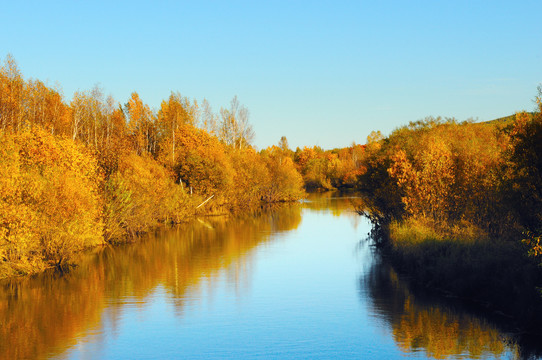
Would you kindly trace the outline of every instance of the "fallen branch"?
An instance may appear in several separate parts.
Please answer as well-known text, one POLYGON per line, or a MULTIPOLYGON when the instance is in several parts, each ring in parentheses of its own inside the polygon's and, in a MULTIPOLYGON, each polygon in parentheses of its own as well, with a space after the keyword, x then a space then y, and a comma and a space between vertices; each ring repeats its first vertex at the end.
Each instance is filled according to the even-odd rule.
POLYGON ((212 195, 207 199, 199 205, 195 208, 197 209, 202 206, 206 203, 212 198, 214 197, 214 194, 212 195))

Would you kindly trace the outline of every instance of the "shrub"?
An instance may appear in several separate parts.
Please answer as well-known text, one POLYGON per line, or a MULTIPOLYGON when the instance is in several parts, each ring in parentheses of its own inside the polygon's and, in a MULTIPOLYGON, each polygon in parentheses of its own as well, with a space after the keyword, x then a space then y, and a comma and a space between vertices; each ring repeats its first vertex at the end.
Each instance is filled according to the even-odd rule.
POLYGON ((0 183, 0 220, 0 254, 9 267, 21 273, 35 272, 50 264, 61 265, 70 262, 73 254, 84 248, 94 246, 102 242, 102 200, 99 193, 99 186, 102 180, 95 158, 71 140, 58 138, 42 130, 35 129, 15 135, 1 134, 3 147, 0 165, 3 180, 0 183))
POLYGON ((105 233, 107 241, 118 241, 128 234, 134 235, 148 230, 160 222, 174 221, 178 222, 185 218, 189 208, 187 196, 180 186, 174 183, 172 174, 155 160, 148 156, 142 156, 132 153, 120 159, 118 171, 110 176, 105 186, 105 196, 106 200, 105 209, 105 233))

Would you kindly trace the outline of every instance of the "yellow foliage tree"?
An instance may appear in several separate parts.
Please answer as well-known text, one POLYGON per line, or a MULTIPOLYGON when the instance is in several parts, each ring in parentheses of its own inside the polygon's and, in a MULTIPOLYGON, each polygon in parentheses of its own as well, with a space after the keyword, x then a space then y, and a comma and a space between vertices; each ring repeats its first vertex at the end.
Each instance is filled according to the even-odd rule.
POLYGON ((128 131, 131 138, 134 150, 140 155, 146 153, 154 154, 156 150, 157 137, 156 128, 153 115, 148 105, 144 104, 137 92, 133 92, 128 102, 125 107, 128 120, 128 131))
POLYGON ((255 150, 250 148, 242 150, 236 151, 231 154, 232 162, 235 172, 233 181, 234 185, 232 191, 231 198, 236 208, 251 208, 260 204, 265 197, 268 189, 273 181, 265 161, 262 158, 255 150))
POLYGON ((86 247, 94 246, 102 242, 102 205, 99 189, 101 178, 95 159, 86 153, 84 149, 70 140, 57 138, 45 131, 35 128, 32 132, 25 132, 15 135, 2 134, 3 151, 3 160, 0 164, 1 172, 6 175, 0 183, 1 208, 0 241, 1 254, 4 266, 14 269, 18 272, 33 272, 49 264, 62 265, 69 262, 74 253, 86 247))
POLYGON ((291 201, 300 199, 304 197, 305 193, 303 189, 304 184, 302 175, 297 170, 291 157, 287 156, 281 148, 274 146, 262 152, 267 165, 271 180, 266 191, 265 200, 269 202, 286 201, 291 201))
POLYGON ((177 222, 186 217, 189 206, 187 197, 181 187, 175 184, 171 173, 150 156, 140 156, 133 152, 119 160, 118 172, 111 175, 106 184, 105 191, 106 202, 105 209, 105 233, 107 241, 121 241, 128 234, 134 235, 148 230, 159 222, 173 221, 177 222))
POLYGON ((178 130, 176 138, 178 142, 178 151, 176 155, 175 170, 178 180, 185 184, 192 191, 200 195, 205 197, 213 195, 217 197, 227 197, 233 183, 234 171, 230 158, 227 153, 225 145, 218 140, 218 138, 211 136, 204 130, 198 129, 190 125, 182 125, 178 130))

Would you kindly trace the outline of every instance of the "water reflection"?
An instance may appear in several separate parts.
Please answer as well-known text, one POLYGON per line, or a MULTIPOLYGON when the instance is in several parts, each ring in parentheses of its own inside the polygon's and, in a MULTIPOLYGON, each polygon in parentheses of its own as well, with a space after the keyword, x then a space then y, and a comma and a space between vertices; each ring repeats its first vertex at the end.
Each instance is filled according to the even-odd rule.
POLYGON ((50 274, 0 283, 0 359, 19 359, 127 357, 127 350, 141 345, 122 332, 141 325, 141 336, 150 355, 140 357, 156 358, 180 348, 179 354, 201 358, 220 357, 237 357, 265 358, 273 354, 282 358, 391 358, 401 356, 424 358, 527 358, 529 354, 491 323, 464 311, 421 296, 410 291, 391 269, 372 254, 368 244, 364 243, 355 251, 361 231, 368 231, 367 223, 357 231, 350 231, 363 221, 352 209, 349 199, 330 193, 312 196, 303 203, 260 209, 252 214, 231 218, 220 217, 200 218, 176 228, 159 231, 136 244, 102 249, 84 259, 78 268, 67 274, 50 274), (215 312, 198 311, 216 299, 215 312), (138 316, 161 318, 144 326, 144 319, 132 319, 138 316), (213 341, 192 345, 192 339, 209 338, 213 341), (233 308, 228 306, 239 299, 242 306, 233 308), (167 329, 167 318, 175 318, 167 329))
POLYGON ((144 306, 150 295, 159 287, 165 291, 175 306, 177 314, 182 314, 186 303, 197 298, 198 285, 204 283, 212 287, 213 279, 225 268, 231 283, 238 287, 248 282, 241 277, 250 275, 251 249, 270 240, 269 234, 296 229, 301 220, 301 204, 292 204, 276 209, 261 210, 258 216, 250 215, 234 218, 218 217, 199 219, 174 229, 160 231, 136 244, 103 249, 85 260, 72 272, 65 274, 51 273, 29 278, 0 282, 0 359, 36 359, 54 357, 75 345, 81 336, 95 333, 104 335, 98 329, 106 323, 114 329, 121 315, 123 305, 144 306))
POLYGON ((464 311, 457 311, 452 307, 433 300, 427 302, 421 297, 417 297, 409 290, 404 281, 400 280, 394 270, 385 264, 377 262, 361 281, 361 289, 368 293, 372 308, 375 315, 378 319, 391 328, 393 339, 405 353, 422 352, 427 356, 435 359, 458 358, 480 359, 509 358, 522 358, 517 345, 493 325, 464 311))
POLYGON ((322 193, 309 194, 308 198, 303 201, 303 207, 315 211, 327 212, 331 214, 335 217, 347 217, 354 229, 356 228, 365 220, 355 212, 354 204, 360 201, 359 200, 355 193, 326 192, 322 193))

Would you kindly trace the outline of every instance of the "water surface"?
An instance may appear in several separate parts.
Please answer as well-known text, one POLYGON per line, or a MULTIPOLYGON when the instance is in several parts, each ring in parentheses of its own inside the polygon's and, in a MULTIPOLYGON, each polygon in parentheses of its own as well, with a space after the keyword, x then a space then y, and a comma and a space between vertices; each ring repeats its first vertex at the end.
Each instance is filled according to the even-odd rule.
POLYGON ((366 239, 370 226, 366 220, 353 212, 348 198, 326 195, 314 196, 302 204, 289 205, 235 218, 202 218, 169 230, 162 230, 136 244, 102 249, 84 260, 78 268, 66 275, 50 274, 0 283, 0 359, 166 359, 170 358, 209 359, 220 358, 245 359, 359 359, 429 358, 442 359, 509 359, 527 356, 511 337, 483 318, 461 309, 437 302, 423 301, 414 295, 392 270, 380 261, 366 239))

